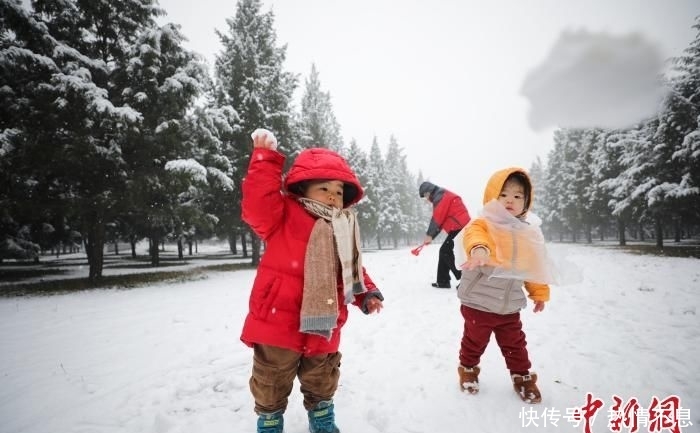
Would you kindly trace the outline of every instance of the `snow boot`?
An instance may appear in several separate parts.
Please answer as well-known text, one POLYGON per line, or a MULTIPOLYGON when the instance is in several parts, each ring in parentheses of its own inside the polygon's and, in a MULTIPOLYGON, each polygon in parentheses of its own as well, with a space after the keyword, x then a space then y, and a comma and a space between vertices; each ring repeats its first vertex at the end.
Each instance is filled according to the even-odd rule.
POLYGON ((460 380, 460 387, 462 391, 466 391, 471 394, 475 394, 479 392, 479 387, 478 376, 480 372, 480 368, 477 366, 471 367, 471 368, 460 365, 458 368, 458 372, 460 380))
POLYGON ((443 284, 439 283, 435 282, 437 283, 431 283, 432 287, 439 288, 451 288, 451 285, 448 283, 443 284))
POLYGON ((522 400, 527 403, 534 404, 541 402, 541 394, 536 384, 537 378, 537 374, 533 372, 526 375, 512 374, 511 376, 515 392, 519 395, 522 400))
POLYGON ((257 423, 257 433, 283 433, 284 429, 284 421, 282 411, 271 413, 260 413, 257 423))
POLYGON ((334 405, 331 399, 328 401, 322 401, 312 410, 308 411, 309 427, 310 433, 341 433, 334 421, 334 405))

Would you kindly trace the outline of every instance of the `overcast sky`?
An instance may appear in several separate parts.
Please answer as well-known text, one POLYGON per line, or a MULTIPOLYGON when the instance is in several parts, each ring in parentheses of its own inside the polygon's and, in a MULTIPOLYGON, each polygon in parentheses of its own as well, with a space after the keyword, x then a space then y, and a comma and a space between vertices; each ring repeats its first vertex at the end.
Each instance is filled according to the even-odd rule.
MULTIPOLYGON (((468 0, 393 1, 385 0, 266 0, 263 11, 274 10, 278 43, 287 45, 286 69, 300 74, 300 90, 313 62, 317 65, 323 90, 330 91, 334 110, 346 142, 355 137, 360 146, 368 150, 375 134, 384 150, 392 133, 405 150, 410 170, 462 195, 471 210, 478 212, 485 183, 492 172, 506 166, 516 165, 528 168, 538 155, 544 161, 552 145, 552 127, 534 131, 528 123, 529 101, 520 93, 526 76, 546 58, 563 31, 585 31, 595 34, 602 33, 621 38, 635 32, 656 48, 663 59, 681 54, 695 36, 694 17, 700 14, 700 0, 595 0, 577 1, 555 0, 528 1, 516 0, 474 1, 468 0)), ((213 29, 226 31, 225 18, 234 17, 236 2, 232 0, 199 0, 196 4, 183 0, 160 0, 160 4, 168 13, 167 20, 180 24, 189 41, 188 46, 206 57, 212 65, 222 46, 213 29)))

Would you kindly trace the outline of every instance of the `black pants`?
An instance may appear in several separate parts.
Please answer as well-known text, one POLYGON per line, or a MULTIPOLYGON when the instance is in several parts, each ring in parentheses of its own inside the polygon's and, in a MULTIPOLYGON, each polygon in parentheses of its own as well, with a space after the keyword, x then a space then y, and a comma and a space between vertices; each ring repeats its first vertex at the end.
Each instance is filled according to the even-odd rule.
POLYGON ((442 244, 439 251, 439 258, 437 270, 437 283, 441 286, 450 286, 450 271, 454 274, 455 278, 459 280, 461 277, 461 271, 457 269, 455 264, 454 243, 454 239, 461 230, 455 230, 448 233, 446 238, 442 244))

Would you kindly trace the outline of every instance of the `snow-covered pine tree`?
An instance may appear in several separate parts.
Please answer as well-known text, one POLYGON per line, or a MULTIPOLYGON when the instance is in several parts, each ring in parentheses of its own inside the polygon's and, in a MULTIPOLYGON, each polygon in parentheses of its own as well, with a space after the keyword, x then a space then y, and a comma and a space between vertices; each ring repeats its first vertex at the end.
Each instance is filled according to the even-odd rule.
POLYGON ((653 145, 651 139, 652 131, 656 129, 656 121, 641 123, 635 127, 620 132, 617 145, 621 149, 619 158, 621 171, 616 180, 607 183, 615 186, 610 204, 614 216, 621 217, 626 223, 627 232, 638 233, 638 238, 644 239, 644 225, 650 221, 646 197, 649 185, 655 182, 653 178, 653 145))
POLYGON ((345 156, 348 163, 356 173, 360 182, 364 189, 365 194, 361 201, 354 206, 357 213, 359 222, 362 229, 362 237, 363 247, 365 247, 369 238, 373 232, 370 227, 370 219, 372 203, 372 187, 370 179, 367 154, 360 148, 355 139, 351 139, 350 144, 347 149, 345 156))
POLYGON ((383 241, 388 241, 388 223, 391 219, 391 210, 387 204, 387 199, 389 195, 389 191, 387 187, 387 178, 384 166, 384 160, 379 146, 377 137, 375 135, 371 145, 368 162, 368 194, 371 205, 367 213, 371 233, 376 241, 378 249, 382 249, 383 241))
POLYGON ((541 159, 538 155, 529 167, 528 173, 533 184, 533 191, 534 199, 530 207, 540 216, 542 212, 542 204, 541 202, 542 198, 541 194, 544 187, 544 167, 541 159))
POLYGON ((673 70, 667 82, 672 90, 666 101, 665 109, 661 116, 663 124, 668 126, 662 133, 665 138, 674 142, 674 151, 671 157, 673 165, 678 168, 675 179, 671 181, 666 193, 672 201, 672 206, 675 213, 674 224, 674 237, 676 242, 681 241, 681 233, 685 226, 696 225, 700 218, 700 56, 700 16, 697 16, 693 27, 697 32, 695 38, 684 51, 682 55, 673 59, 673 70))
MULTIPOLYGON (((579 153, 575 160, 575 169, 574 173, 575 185, 575 194, 579 198, 576 215, 578 229, 574 229, 574 233, 582 231, 585 236, 588 243, 592 242, 592 231, 594 226, 597 222, 596 214, 592 211, 593 197, 593 181, 592 160, 595 147, 601 134, 601 130, 597 129, 586 129, 581 131, 579 153)), ((574 236, 575 241, 578 238, 574 236)))
POLYGON ((607 206, 615 221, 619 246, 626 245, 626 235, 627 227, 631 222, 631 216, 632 210, 630 206, 618 206, 628 196, 629 186, 623 183, 624 178, 622 172, 624 168, 622 156, 624 152, 624 145, 628 131, 623 130, 616 130, 610 132, 600 147, 596 149, 596 153, 594 160, 598 169, 597 175, 600 180, 599 185, 603 192, 602 193, 607 199, 607 206))
POLYGON ((394 248, 398 248, 398 243, 400 239, 405 239, 408 232, 408 225, 409 221, 408 216, 410 212, 410 201, 408 198, 408 189, 406 181, 409 177, 406 162, 406 158, 395 137, 392 135, 389 140, 384 163, 385 183, 385 194, 382 200, 386 210, 384 224, 382 225, 391 238, 394 248))
POLYGON ((413 185, 413 195, 415 202, 415 218, 416 222, 415 239, 418 242, 422 242, 430 220, 432 216, 433 206, 421 197, 418 194, 420 185, 425 181, 429 181, 431 179, 426 179, 420 170, 413 185))
POLYGON ((203 59, 183 47, 184 38, 177 25, 167 24, 161 27, 153 26, 141 31, 137 39, 125 52, 125 62, 116 69, 113 80, 121 90, 119 101, 139 111, 141 119, 137 126, 129 130, 122 145, 122 153, 129 179, 128 190, 129 212, 138 216, 140 234, 149 238, 151 262, 154 267, 159 265, 159 246, 165 236, 176 230, 178 236, 182 227, 184 214, 193 219, 192 213, 202 212, 199 202, 192 200, 198 185, 206 183, 206 170, 193 159, 194 149, 187 145, 185 126, 187 112, 202 93, 207 74, 203 59))
MULTIPOLYGON (((192 114, 188 116, 185 129, 188 145, 194 152, 194 159, 207 169, 207 181, 203 189, 199 191, 202 213, 192 222, 191 227, 195 230, 186 232, 186 239, 191 249, 193 240, 208 238, 216 234, 226 239, 231 227, 233 214, 240 208, 234 199, 234 193, 236 186, 233 178, 235 170, 235 164, 226 156, 233 154, 231 148, 233 141, 233 135, 240 129, 238 115, 231 106, 222 107, 208 106, 210 107, 197 107, 192 114)), ((232 253, 236 253, 235 242, 232 246, 232 253)))
MULTIPOLYGON (((101 278, 102 255, 105 238, 104 227, 108 224, 113 224, 123 208, 121 204, 126 180, 121 151, 126 130, 141 119, 141 115, 115 98, 122 90, 114 85, 113 74, 118 65, 125 61, 125 52, 143 30, 153 25, 156 18, 164 13, 157 5, 156 0, 119 0, 98 3, 85 0, 63 1, 50 1, 38 0, 31 3, 33 7, 45 21, 56 38, 77 49, 92 61, 86 65, 90 73, 83 94, 97 93, 105 99, 94 103, 86 102, 87 108, 83 109, 73 101, 66 102, 66 111, 73 116, 73 125, 66 129, 73 130, 76 138, 84 134, 86 138, 69 140, 68 152, 64 152, 65 160, 73 165, 68 171, 73 176, 66 182, 78 191, 73 201, 72 208, 77 211, 82 223, 87 253, 90 264, 90 279, 101 278), (108 114, 107 107, 116 106, 116 114, 125 113, 118 116, 108 114), (80 193, 80 185, 88 190, 80 193), (87 127, 83 132, 83 118, 87 127), (89 87, 93 82, 96 89, 89 87)), ((69 76, 64 85, 69 93, 75 85, 74 80, 69 76)))
POLYGON ((340 153, 345 153, 344 145, 340 131, 340 127, 333 111, 330 93, 322 90, 318 71, 313 63, 310 74, 305 82, 304 91, 301 102, 300 128, 301 144, 304 148, 317 147, 325 147, 340 153))
POLYGON ((559 234, 559 240, 563 240, 566 234, 571 234, 578 224, 577 215, 577 207, 579 198, 576 194, 575 163, 578 153, 581 131, 562 129, 554 132, 554 147, 548 154, 545 188, 543 192, 543 200, 547 207, 548 212, 541 216, 543 220, 547 225, 546 230, 550 235, 559 234))
MULTIPOLYGON (((626 130, 606 131, 584 130, 579 138, 566 131, 556 131, 555 136, 555 147, 551 153, 546 176, 545 203, 548 209, 546 230, 561 230, 572 223, 574 214, 580 214, 582 221, 604 225, 607 218, 606 204, 617 224, 620 245, 625 245, 627 231, 641 241, 647 236, 646 229, 652 225, 657 247, 661 248, 665 239, 672 233, 676 242, 697 230, 697 222, 700 216, 700 131, 698 127, 700 120, 700 74, 700 35, 698 35, 681 57, 673 58, 674 67, 666 79, 670 91, 656 115, 626 130), (580 158, 576 154, 564 151, 571 145, 568 140, 591 150, 590 170, 592 176, 583 196, 578 196, 564 180, 567 169, 576 170, 576 166, 569 166, 573 158, 580 158), (586 199, 578 204, 579 209, 574 212, 572 201, 560 202, 570 194, 586 199)), ((693 27, 700 31, 700 16, 693 27)))
MULTIPOLYGON (((614 144, 617 140, 613 136, 617 135, 612 131, 601 130, 597 135, 592 147, 591 160, 591 184, 587 188, 587 193, 591 223, 597 227, 600 240, 604 240, 607 234, 612 230, 613 234, 619 225, 617 218, 612 215, 612 210, 609 205, 611 198, 611 191, 607 184, 609 180, 617 177, 620 171, 618 159, 619 151, 614 144)), ((624 239, 624 236, 620 240, 624 239)))
POLYGON ((120 150, 120 138, 124 129, 139 119, 139 113, 128 107, 115 106, 110 99, 109 76, 121 46, 134 36, 130 31, 159 12, 149 0, 113 1, 96 6, 90 1, 33 1, 31 10, 24 9, 19 2, 3 0, 0 4, 3 14, 3 58, 9 58, 10 62, 4 62, 4 74, 15 82, 3 88, 8 91, 2 98, 19 102, 6 105, 12 130, 21 131, 21 149, 9 156, 17 179, 30 189, 17 203, 29 202, 31 206, 42 209, 45 217, 52 216, 56 226, 76 220, 82 232, 90 267, 89 278, 95 280, 101 277, 105 226, 113 217, 125 181, 120 150))
MULTIPOLYGON (((282 152, 289 154, 294 139, 292 100, 297 80, 296 75, 284 71, 283 66, 286 55, 286 46, 278 47, 276 43, 276 33, 274 27, 274 16, 272 12, 261 13, 261 0, 238 0, 235 16, 226 20, 228 28, 226 32, 216 31, 224 47, 215 60, 215 73, 218 88, 219 106, 231 105, 240 117, 240 131, 236 133, 232 149, 236 154, 227 156, 234 164, 234 180, 237 186, 246 170, 252 148, 251 144, 250 133, 257 128, 263 127, 272 131, 277 138, 282 152)), ((252 263, 257 266, 260 256, 260 241, 251 231, 252 241, 252 263)), ((250 232, 248 228, 239 220, 238 229, 250 232)), ((229 242, 235 242, 236 233, 229 233, 229 242)), ((240 202, 240 191, 236 189, 236 202, 240 202)))
MULTIPOLYGON (((413 244, 418 236, 422 237, 424 227, 428 220, 423 218, 423 213, 425 210, 424 204, 418 193, 418 184, 416 175, 409 171, 406 159, 407 155, 403 155, 401 167, 402 175, 401 200, 402 203, 401 208, 403 213, 404 223, 404 244, 408 245, 413 244)), ((402 153, 404 148, 400 148, 402 153)))
POLYGON ((4 259, 38 259, 39 245, 31 240, 32 209, 26 197, 36 197, 39 183, 29 178, 32 169, 31 162, 37 139, 31 133, 31 124, 39 118, 35 102, 39 86, 32 81, 41 79, 45 83, 58 68, 46 54, 50 46, 40 43, 46 34, 45 30, 17 0, 0 0, 0 263, 4 259))

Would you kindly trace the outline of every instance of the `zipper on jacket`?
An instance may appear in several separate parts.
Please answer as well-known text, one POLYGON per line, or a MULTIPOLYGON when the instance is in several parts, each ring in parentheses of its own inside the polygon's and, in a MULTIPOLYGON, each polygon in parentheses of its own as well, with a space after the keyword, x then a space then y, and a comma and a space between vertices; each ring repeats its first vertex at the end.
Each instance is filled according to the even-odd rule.
POLYGON ((482 278, 485 275, 480 269, 479 272, 475 279, 466 287, 464 292, 465 296, 470 293, 473 288, 482 278))
POLYGON ((509 304, 513 287, 515 280, 511 280, 509 286, 505 291, 504 297, 504 301, 503 306, 501 310, 501 314, 507 314, 511 313, 506 311, 506 308, 509 304))

